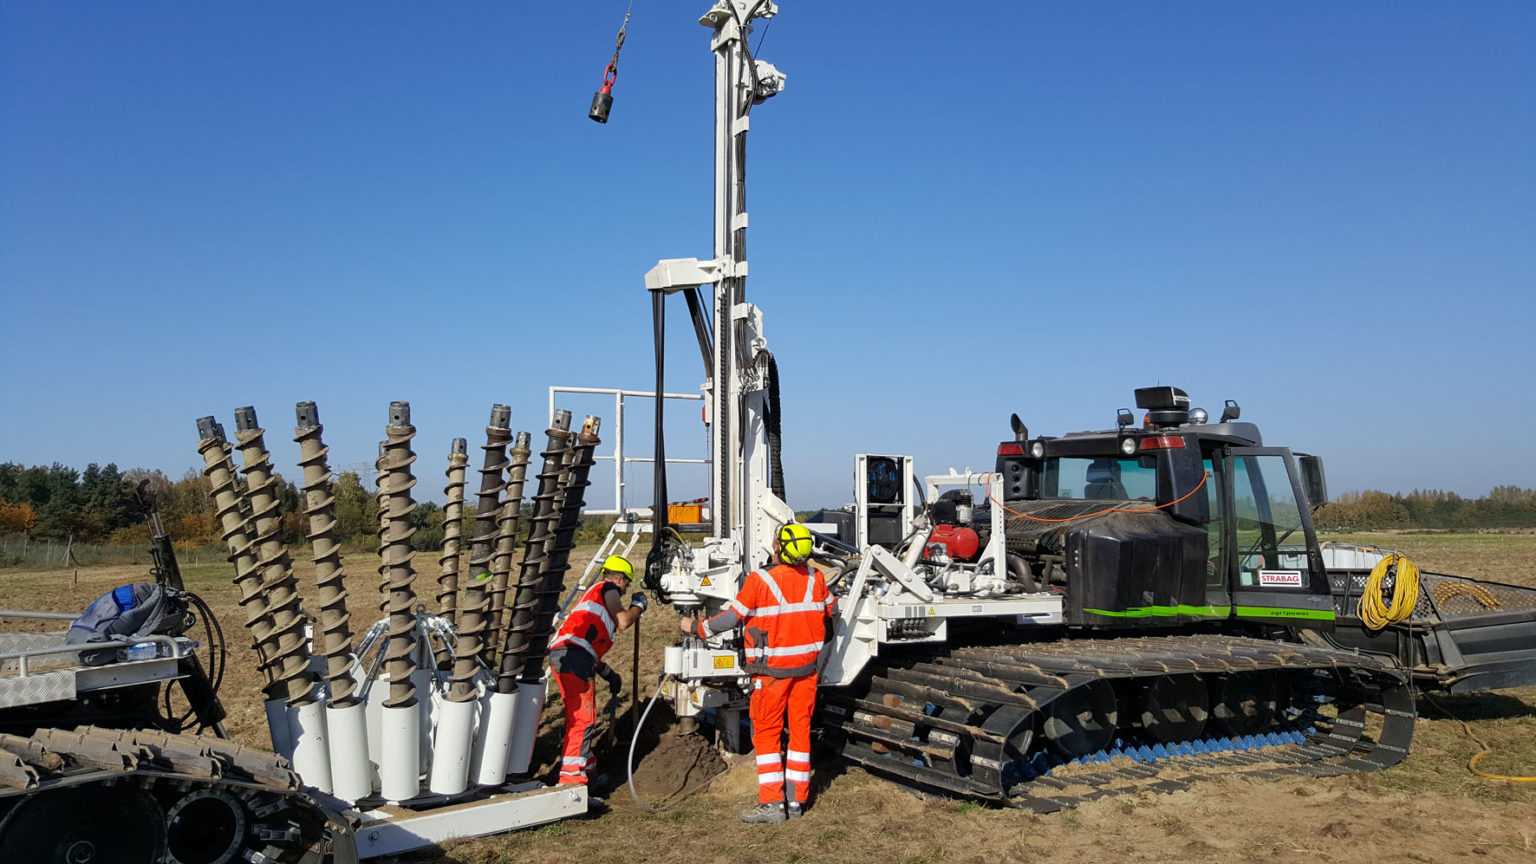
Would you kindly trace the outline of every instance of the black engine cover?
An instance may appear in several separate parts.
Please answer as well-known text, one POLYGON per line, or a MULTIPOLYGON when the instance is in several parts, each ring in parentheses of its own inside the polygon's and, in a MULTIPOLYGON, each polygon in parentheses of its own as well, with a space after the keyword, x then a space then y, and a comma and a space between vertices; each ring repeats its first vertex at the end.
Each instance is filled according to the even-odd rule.
POLYGON ((1108 513, 1088 518, 1064 531, 1067 579, 1067 624, 1095 628, 1109 628, 1170 626, 1212 616, 1205 608, 1208 540, 1206 530, 1174 519, 1160 511, 1133 513, 1108 513))

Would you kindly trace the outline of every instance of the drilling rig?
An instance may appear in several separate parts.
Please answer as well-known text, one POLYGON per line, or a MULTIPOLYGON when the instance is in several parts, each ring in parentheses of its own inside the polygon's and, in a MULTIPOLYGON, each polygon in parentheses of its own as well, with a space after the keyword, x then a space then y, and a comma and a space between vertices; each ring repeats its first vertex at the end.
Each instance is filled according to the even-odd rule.
MULTIPOLYGON (((1234 402, 1215 424, 1177 387, 1151 387, 1135 392, 1143 423, 1123 408, 1112 431, 1034 438, 1016 414, 992 472, 919 476, 907 455, 854 454, 855 505, 811 519, 838 604, 819 701, 823 735, 854 763, 912 786, 1047 812, 1108 794, 1180 788, 1202 773, 1333 774, 1387 768, 1407 756, 1415 723, 1414 685, 1471 688, 1536 682, 1536 591, 1437 576, 1426 606, 1376 628, 1364 627, 1355 609, 1363 594, 1410 584, 1395 558, 1380 550, 1321 548, 1309 512, 1327 499, 1320 459, 1263 444, 1257 425, 1241 422, 1234 402), (1497 608, 1441 609, 1447 600, 1496 595, 1497 608), (1063 775, 1090 791, 1065 796, 1063 775), (1169 761, 1179 762, 1179 780, 1159 776, 1169 761), (1366 586, 1377 569, 1388 577, 1366 586)), ((774 529, 795 518, 785 499, 780 453, 779 387, 762 309, 747 300, 745 173, 749 122, 753 109, 784 90, 785 76, 748 50, 752 25, 779 12, 770 0, 720 0, 703 17, 715 59, 714 246, 711 258, 663 259, 645 275, 655 326, 657 412, 654 503, 649 518, 622 530, 652 533, 646 586, 685 615, 720 612, 752 570, 770 564, 774 529), (697 523, 669 525, 662 417, 666 297, 684 297, 704 364, 705 421, 712 431, 709 517, 697 523)), ((726 750, 744 751, 743 716, 751 687, 737 630, 706 639, 689 636, 667 651, 660 691, 690 730, 703 721, 726 750)))

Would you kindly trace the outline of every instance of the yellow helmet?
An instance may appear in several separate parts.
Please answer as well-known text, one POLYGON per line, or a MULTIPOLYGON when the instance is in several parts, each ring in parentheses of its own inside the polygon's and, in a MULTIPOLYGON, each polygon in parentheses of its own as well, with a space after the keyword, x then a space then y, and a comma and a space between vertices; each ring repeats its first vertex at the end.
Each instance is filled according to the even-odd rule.
POLYGON ((619 555, 611 555, 605 559, 601 568, 603 573, 613 572, 621 574, 626 577, 626 580, 633 580, 634 576, 634 567, 627 559, 619 555))
POLYGON ((812 534, 804 525, 791 522, 781 526, 776 535, 776 544, 778 556, 783 563, 791 565, 801 564, 810 557, 813 546, 812 534))

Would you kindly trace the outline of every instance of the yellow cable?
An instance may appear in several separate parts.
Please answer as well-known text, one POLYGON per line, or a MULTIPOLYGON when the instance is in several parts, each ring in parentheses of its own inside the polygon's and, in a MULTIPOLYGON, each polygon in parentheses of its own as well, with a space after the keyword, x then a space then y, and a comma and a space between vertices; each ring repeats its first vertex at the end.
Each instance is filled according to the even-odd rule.
POLYGON ((1484 778, 1511 782, 1536 783, 1536 776, 1516 776, 1496 774, 1483 771, 1476 767, 1479 760, 1484 756, 1488 755, 1491 751, 1482 741, 1471 735, 1469 730, 1469 736, 1484 748, 1469 760, 1468 765, 1469 770, 1476 775, 1484 778))
POLYGON ((1456 597, 1469 597, 1488 610, 1497 610, 1502 608, 1498 598, 1489 590, 1479 585, 1457 582, 1444 582, 1433 589, 1432 594, 1436 602, 1442 604, 1456 597))
POLYGON ((1357 615, 1370 630, 1380 630, 1391 624, 1406 620, 1416 608, 1420 593, 1419 568, 1403 555, 1393 552, 1375 565, 1362 591, 1357 608, 1357 615), (1385 579, 1390 569, 1395 566, 1396 573, 1390 606, 1383 599, 1385 579))
POLYGON ((1487 779, 1525 783, 1536 782, 1536 776, 1517 776, 1497 774, 1483 771, 1477 768, 1478 762, 1485 756, 1492 752, 1490 747, 1480 738, 1476 734, 1468 723, 1450 712, 1425 693, 1424 697, 1442 713, 1459 723, 1467 737, 1477 744, 1481 751, 1472 756, 1467 765, 1470 772, 1477 776, 1487 779))

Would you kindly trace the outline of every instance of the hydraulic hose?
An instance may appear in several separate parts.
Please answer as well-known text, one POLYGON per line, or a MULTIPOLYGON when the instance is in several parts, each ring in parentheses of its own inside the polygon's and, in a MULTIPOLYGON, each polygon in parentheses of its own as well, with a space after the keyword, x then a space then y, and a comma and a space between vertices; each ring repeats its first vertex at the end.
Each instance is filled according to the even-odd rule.
POLYGON ((1391 624, 1406 620, 1416 608, 1420 594, 1419 568, 1403 555, 1394 551, 1375 565, 1363 588, 1357 607, 1357 615, 1369 629, 1379 631, 1391 624), (1395 569, 1394 583, 1390 603, 1385 600, 1385 579, 1395 569))
POLYGON ((626 762, 627 786, 634 801, 643 811, 653 815, 656 811, 641 800, 634 786, 633 780, 634 774, 634 755, 640 733, 644 723, 661 692, 664 681, 659 679, 656 689, 646 706, 634 728, 626 762))

